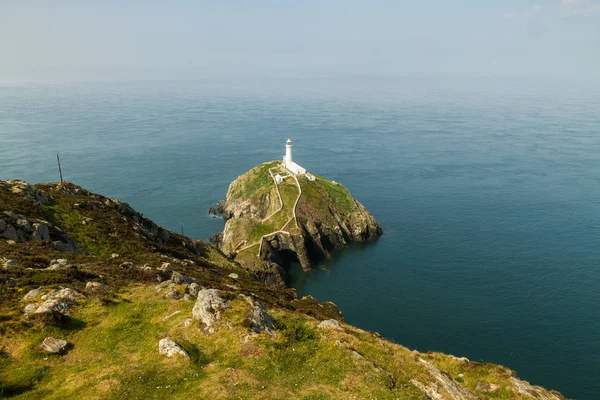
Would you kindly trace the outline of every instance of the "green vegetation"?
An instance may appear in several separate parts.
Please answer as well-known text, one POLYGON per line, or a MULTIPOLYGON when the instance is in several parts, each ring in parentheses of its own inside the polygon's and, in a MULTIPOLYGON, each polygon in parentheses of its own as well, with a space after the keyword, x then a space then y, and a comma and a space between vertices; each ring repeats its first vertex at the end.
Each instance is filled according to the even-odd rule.
MULTIPOLYGON (((342 319, 334 303, 321 303, 309 296, 298 300, 293 289, 264 285, 254 273, 241 268, 215 248, 166 231, 157 232, 156 237, 139 235, 142 229, 159 229, 121 203, 102 208, 109 200, 97 195, 77 194, 74 185, 59 189, 47 184, 44 190, 54 198, 45 208, 29 202, 29 198, 0 191, 17 208, 22 201, 28 204, 15 209, 29 217, 45 218, 80 242, 83 253, 63 253, 53 250, 49 241, 9 242, 0 239, 0 256, 14 259, 19 265, 0 269, 0 398, 29 399, 121 399, 125 398, 302 399, 424 399, 423 387, 435 390, 436 398, 450 398, 438 377, 443 376, 482 398, 528 398, 515 389, 513 372, 501 366, 471 362, 438 353, 422 354, 384 340, 378 335, 342 323, 339 330, 317 328, 323 319, 342 319), (231 302, 216 325, 217 333, 206 335, 198 322, 186 323, 195 301, 165 299, 168 289, 156 290, 157 267, 164 262, 172 263, 176 271, 198 281, 203 287, 218 289, 221 297, 231 302), (27 291, 43 285, 45 292, 63 285, 86 295, 67 312, 25 316, 22 309, 33 300, 22 300, 27 291), (250 334, 254 312, 248 296, 263 304, 274 319, 274 334, 250 334), (158 342, 166 335, 181 345, 191 357, 166 358, 158 353, 158 342), (71 345, 66 353, 57 355, 47 353, 39 346, 46 336, 64 339, 71 345), (69 258, 70 266, 54 270, 46 269, 51 259, 69 258), (120 268, 124 261, 151 265, 151 270, 120 268), (103 282, 103 289, 95 292, 86 290, 86 282, 103 282), (501 388, 493 393, 481 392, 481 383, 497 385, 501 388), (117 258, 110 257, 109 252, 121 252, 117 258), (234 270, 238 277, 229 277, 234 270)), ((539 399, 549 399, 547 390, 526 385, 526 392, 539 399)), ((231 222, 244 229, 247 221, 241 218, 231 222)), ((179 284, 173 287, 182 294, 187 286, 179 284)), ((253 227, 259 235, 264 224, 253 227)), ((281 196, 292 197, 285 187, 281 196)))
POLYGON ((312 181, 305 178, 301 178, 301 185, 305 199, 304 204, 318 203, 326 202, 337 208, 342 213, 351 213, 354 209, 354 202, 352 197, 348 190, 342 185, 338 183, 335 183, 319 176, 315 176, 316 180, 312 181))

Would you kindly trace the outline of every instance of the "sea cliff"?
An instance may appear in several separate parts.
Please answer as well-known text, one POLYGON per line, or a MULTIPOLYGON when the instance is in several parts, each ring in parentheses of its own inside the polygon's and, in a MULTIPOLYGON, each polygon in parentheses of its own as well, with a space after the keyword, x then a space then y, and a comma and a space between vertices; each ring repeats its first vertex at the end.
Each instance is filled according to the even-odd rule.
MULTIPOLYGON (((529 384, 509 368, 439 353, 421 353, 387 341, 375 332, 367 332, 346 323, 334 303, 320 302, 309 296, 298 299, 293 289, 265 284, 252 272, 212 246, 162 228, 125 203, 86 190, 70 183, 33 185, 17 181, 0 181, 0 397, 25 399, 34 398, 103 399, 107 398, 320 399, 479 399, 483 398, 561 400, 560 393, 529 384)), ((353 237, 370 238, 370 232, 353 237)))
POLYGON ((382 234, 382 229, 363 205, 353 198, 347 189, 339 183, 314 175, 293 175, 277 161, 271 161, 253 168, 237 178, 230 184, 225 200, 218 204, 218 209, 226 220, 224 231, 218 238, 219 248, 236 259, 241 265, 270 277, 269 281, 283 280, 282 268, 292 261, 298 261, 304 269, 310 269, 318 262, 328 257, 332 251, 345 247, 352 243, 360 243, 375 240, 382 234))

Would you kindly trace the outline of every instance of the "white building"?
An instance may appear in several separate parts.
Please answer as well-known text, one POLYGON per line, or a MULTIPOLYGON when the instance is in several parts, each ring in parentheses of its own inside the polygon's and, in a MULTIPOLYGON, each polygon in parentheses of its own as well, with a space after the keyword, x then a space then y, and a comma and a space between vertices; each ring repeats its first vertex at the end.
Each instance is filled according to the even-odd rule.
POLYGON ((280 183, 283 182, 283 177, 279 174, 278 173, 275 177, 275 180, 278 185, 280 183))
POLYGON ((297 175, 304 175, 307 171, 299 165, 292 161, 292 143, 289 138, 286 143, 286 153, 283 159, 283 166, 289 170, 293 173, 297 175))

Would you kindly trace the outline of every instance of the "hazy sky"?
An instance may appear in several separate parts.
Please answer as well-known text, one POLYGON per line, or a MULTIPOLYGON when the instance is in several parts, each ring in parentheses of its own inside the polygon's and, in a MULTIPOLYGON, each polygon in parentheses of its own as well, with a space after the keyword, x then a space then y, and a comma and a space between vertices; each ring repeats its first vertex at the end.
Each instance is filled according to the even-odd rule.
POLYGON ((329 1, 325 0, 173 1, 0 0, 0 80, 48 78, 195 78, 341 76, 356 75, 545 76, 564 78, 600 79, 600 0, 477 0, 469 1, 429 0, 409 1, 351 0, 329 1))

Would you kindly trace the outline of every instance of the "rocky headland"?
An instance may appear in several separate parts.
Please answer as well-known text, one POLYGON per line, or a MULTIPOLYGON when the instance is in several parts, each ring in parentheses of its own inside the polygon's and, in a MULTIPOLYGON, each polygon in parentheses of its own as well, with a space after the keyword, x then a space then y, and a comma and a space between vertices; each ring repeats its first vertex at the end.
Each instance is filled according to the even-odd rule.
POLYGON ((216 207, 226 220, 224 231, 214 239, 221 250, 249 269, 255 271, 271 283, 284 282, 283 268, 291 261, 298 261, 304 269, 309 270, 318 262, 328 257, 332 251, 346 247, 352 243, 362 243, 375 240, 382 234, 382 229, 362 204, 355 200, 343 185, 319 176, 309 175, 293 175, 283 167, 279 161, 271 161, 253 168, 236 179, 230 185, 225 199, 216 207), (275 180, 278 175, 281 181, 275 180))
MULTIPOLYGON (((297 296, 293 289, 266 283, 263 276, 212 246, 160 227, 125 203, 89 192, 71 183, 33 185, 17 180, 0 182, 0 398, 103 399, 107 398, 318 399, 498 399, 563 400, 563 395, 520 380, 515 372, 505 367, 440 353, 421 353, 387 341, 379 335, 347 324, 335 304, 297 296)), ((381 232, 363 207, 346 197, 327 192, 335 204, 325 211, 305 205, 298 213, 297 241, 309 237, 316 249, 304 244, 309 261, 353 240, 370 240, 381 232), (343 209, 361 211, 355 214, 343 213, 343 209)), ((279 208, 273 200, 268 210, 251 203, 235 203, 233 192, 230 205, 222 209, 229 217, 228 223, 253 224, 279 208), (254 220, 242 216, 256 213, 254 220)), ((284 200, 298 198, 291 188, 280 190, 284 200)), ((238 238, 223 242, 230 253, 238 238)), ((271 197, 273 192, 256 192, 257 196, 271 197)), ((236 235, 230 226, 227 235, 236 235)))

